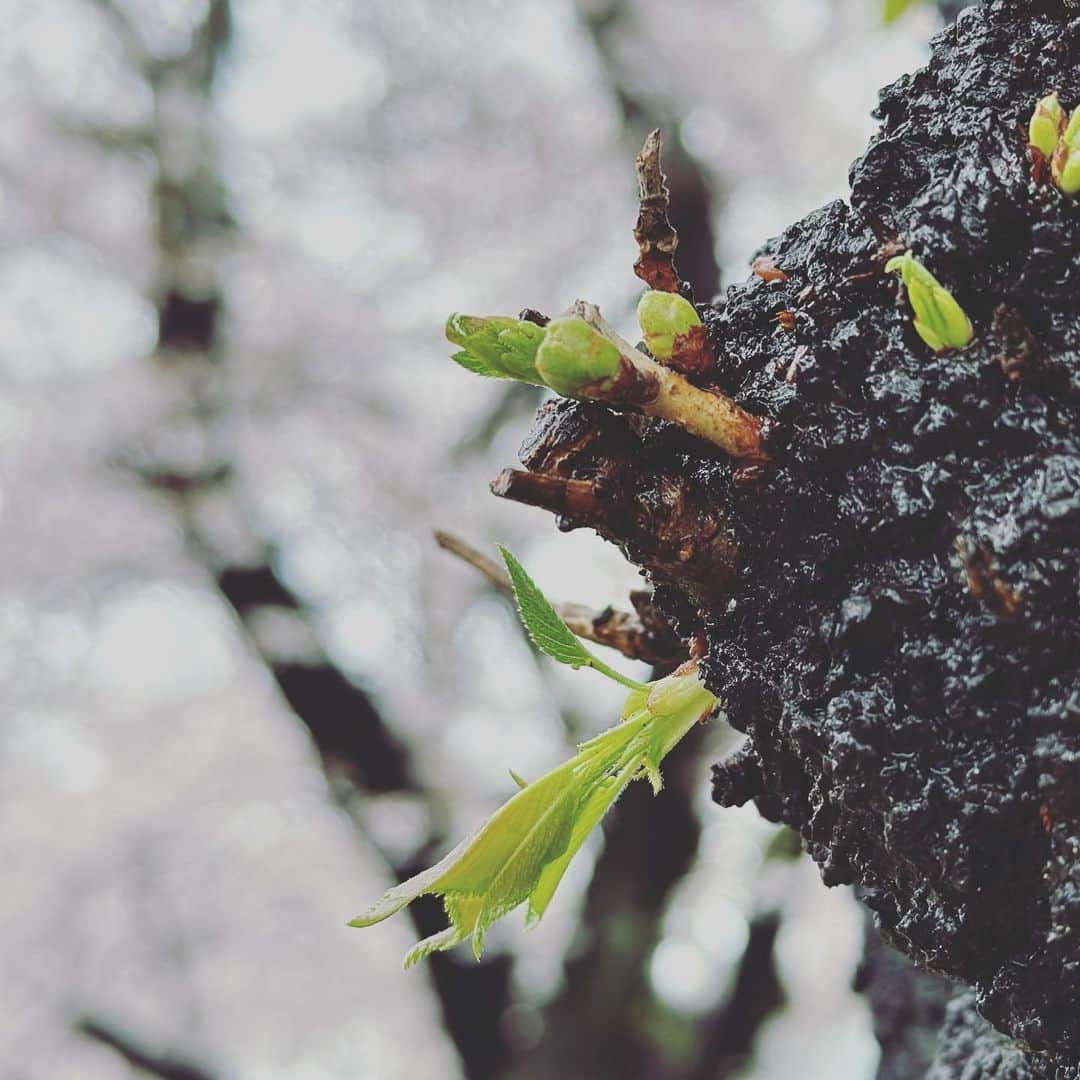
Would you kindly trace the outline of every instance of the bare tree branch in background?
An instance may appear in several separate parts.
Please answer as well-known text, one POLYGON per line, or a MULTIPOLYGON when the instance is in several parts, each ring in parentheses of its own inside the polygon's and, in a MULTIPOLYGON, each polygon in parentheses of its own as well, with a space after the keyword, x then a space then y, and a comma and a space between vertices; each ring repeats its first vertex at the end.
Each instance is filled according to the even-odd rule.
POLYGON ((647 101, 633 83, 631 74, 619 60, 615 44, 618 35, 628 22, 628 9, 624 0, 577 0, 579 16, 591 37, 609 86, 623 116, 627 148, 636 154, 648 132, 661 127, 665 141, 665 169, 670 197, 669 218, 680 238, 677 260, 679 276, 691 286, 698 300, 708 301, 720 290, 720 274, 715 252, 713 223, 719 196, 702 166, 687 150, 682 140, 680 120, 655 102, 647 101))
POLYGON ((872 1009, 875 1035, 881 1048, 881 1054, 876 1075, 877 1080, 900 1080, 925 1075, 936 1054, 947 1005, 957 988, 944 977, 916 969, 909 959, 886 944, 874 924, 872 916, 867 911, 864 956, 855 980, 855 989, 865 995, 872 1009))
POLYGON ((87 1015, 76 1022, 76 1031, 116 1051, 133 1069, 166 1080, 215 1080, 215 1075, 202 1067, 179 1057, 147 1047, 133 1035, 102 1019, 87 1015))
MULTIPOLYGON (((219 260, 234 228, 214 146, 214 77, 231 40, 230 0, 213 0, 186 53, 164 61, 149 56, 120 8, 108 0, 90 0, 108 15, 155 96, 154 126, 135 137, 117 138, 97 129, 85 133, 116 152, 142 147, 152 153, 157 167, 152 206, 159 257, 155 297, 158 313, 158 345, 153 361, 175 390, 173 414, 146 435, 144 445, 124 454, 121 462, 171 501, 191 547, 237 615, 296 715, 307 727, 320 752, 333 794, 348 811, 356 807, 355 793, 407 793, 427 801, 406 748, 389 729, 369 695, 338 668, 318 642, 308 604, 278 575, 275 544, 254 525, 237 484, 228 432, 229 396, 224 376, 227 360, 221 332, 225 300, 219 260), (165 103, 172 94, 192 105, 182 126, 171 125, 165 103), (266 625, 284 620, 292 626, 285 649, 266 625)), ((433 958, 432 972, 446 1023, 471 1080, 494 1077, 506 1053, 498 1022, 509 1001, 509 961, 500 958, 477 966, 443 956, 433 958)), ((434 833, 414 856, 404 861, 383 851, 399 879, 410 877, 444 838, 434 833)), ((422 937, 439 928, 442 915, 432 906, 416 905, 413 916, 422 937)), ((105 1028, 99 1024, 87 1033, 106 1039, 105 1028)))

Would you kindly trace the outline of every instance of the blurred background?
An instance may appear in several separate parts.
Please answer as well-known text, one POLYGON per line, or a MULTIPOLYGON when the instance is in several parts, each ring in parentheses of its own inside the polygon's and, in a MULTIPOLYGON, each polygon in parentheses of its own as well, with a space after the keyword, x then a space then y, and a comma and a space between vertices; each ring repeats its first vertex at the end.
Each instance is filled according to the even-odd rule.
POLYGON ((650 127, 663 126, 682 270, 704 299, 743 275, 760 242, 846 188, 846 169, 872 132, 876 88, 922 63, 939 14, 919 5, 885 26, 878 0, 452 0, 0 0, 0 545, 0 661, 6 705, 0 725, 0 958, 0 1076, 7 1078, 447 1078, 860 1078, 919 1075, 879 1046, 883 1019, 867 990, 865 917, 849 891, 822 887, 815 868, 751 807, 723 812, 709 802, 708 766, 732 741, 719 722, 679 749, 660 798, 633 789, 572 869, 543 925, 524 935, 515 916, 496 927, 481 965, 463 949, 403 974, 401 955, 441 920, 437 902, 363 932, 344 925, 394 881, 431 861, 511 794, 508 767, 535 777, 615 717, 623 692, 591 674, 557 669, 531 652, 505 602, 471 569, 435 546, 431 530, 444 527, 484 550, 507 543, 554 600, 623 605, 642 579, 592 532, 559 533, 548 514, 495 500, 486 485, 515 455, 540 396, 531 388, 475 380, 449 362, 441 330, 448 312, 558 311, 583 295, 634 338, 634 154, 650 127))

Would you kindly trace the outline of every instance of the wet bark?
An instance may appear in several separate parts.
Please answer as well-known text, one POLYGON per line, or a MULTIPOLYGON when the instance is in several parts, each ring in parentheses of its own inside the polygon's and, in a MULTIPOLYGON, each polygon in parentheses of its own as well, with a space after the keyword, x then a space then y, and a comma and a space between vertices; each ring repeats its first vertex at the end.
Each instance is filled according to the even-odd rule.
POLYGON ((527 470, 604 493, 601 510, 581 517, 565 502, 554 507, 561 528, 592 527, 651 575, 659 605, 683 636, 705 635, 709 684, 750 741, 736 759, 717 765, 716 796, 725 804, 755 800, 763 814, 799 829, 827 884, 856 883, 888 941, 917 961, 975 987, 977 1007, 1036 1067, 1067 1076, 1080 1056, 1080 734, 1080 609, 1075 582, 1080 543, 1080 296, 1079 209, 1032 169, 1024 127, 1036 100, 1055 87, 1070 107, 1080 103, 1080 27, 1065 0, 998 1, 972 10, 937 38, 929 67, 882 92, 880 133, 852 169, 852 201, 825 206, 768 244, 763 253, 782 274, 754 275, 702 312, 720 359, 704 384, 727 394, 769 425, 769 462, 749 469, 669 425, 570 402, 544 406, 520 456, 527 470), (977 337, 966 349, 935 354, 913 333, 909 301, 883 267, 890 254, 909 249, 930 268, 972 317, 977 337), (1025 364, 1012 364, 1017 340, 1025 341, 1025 364))

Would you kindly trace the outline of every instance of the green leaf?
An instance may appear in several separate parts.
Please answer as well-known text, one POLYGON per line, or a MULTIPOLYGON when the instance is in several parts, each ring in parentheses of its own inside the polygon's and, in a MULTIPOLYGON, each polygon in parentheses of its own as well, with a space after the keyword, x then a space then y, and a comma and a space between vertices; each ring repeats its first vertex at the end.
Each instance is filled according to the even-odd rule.
POLYGON ((534 889, 530 894, 527 925, 535 925, 546 911, 570 863, 588 837, 633 778, 640 766, 636 759, 626 764, 619 772, 605 777, 597 783, 579 810, 567 848, 560 856, 545 866, 534 889))
POLYGON ((921 0, 884 0, 883 17, 883 23, 890 24, 921 0))
MULTIPOLYGON (((535 923, 545 912, 572 859, 627 785, 647 773, 658 788, 660 761, 688 730, 715 705, 716 700, 698 680, 694 667, 647 686, 634 685, 619 724, 580 744, 574 757, 529 785, 511 773, 522 788, 491 816, 484 825, 431 868, 388 890, 378 902, 351 922, 352 926, 369 926, 392 915, 418 896, 429 893, 441 896, 450 925, 413 946, 404 960, 407 967, 436 951, 446 950, 472 937, 474 954, 480 957, 487 929, 498 919, 528 901, 527 923, 535 923)), ((508 569, 518 565, 509 555, 508 569)))
POLYGON ((477 960, 482 954, 485 934, 490 925, 525 901, 538 885, 545 867, 567 849, 573 833, 578 806, 583 794, 582 787, 566 785, 560 788, 517 840, 512 852, 502 862, 501 867, 484 893, 484 902, 476 921, 473 933, 473 949, 477 960))
POLYGON ((535 645, 558 662, 577 668, 590 665, 594 658, 573 634, 517 559, 501 545, 499 549, 510 577, 521 620, 535 645))
POLYGON ((631 689, 640 691, 644 685, 617 672, 585 648, 561 618, 513 554, 500 545, 499 549, 510 577, 520 617, 530 638, 538 648, 557 661, 575 668, 590 667, 611 679, 631 689))
POLYGON ((474 374, 491 378, 509 378, 510 376, 494 367, 482 358, 465 350, 462 350, 451 355, 451 359, 461 367, 474 374))
POLYGON ((535 367, 536 354, 545 335, 545 329, 532 323, 502 316, 472 316, 456 313, 447 318, 446 336, 449 341, 461 347, 461 351, 451 356, 454 361, 471 372, 487 377, 511 378, 537 385, 544 385, 535 367))

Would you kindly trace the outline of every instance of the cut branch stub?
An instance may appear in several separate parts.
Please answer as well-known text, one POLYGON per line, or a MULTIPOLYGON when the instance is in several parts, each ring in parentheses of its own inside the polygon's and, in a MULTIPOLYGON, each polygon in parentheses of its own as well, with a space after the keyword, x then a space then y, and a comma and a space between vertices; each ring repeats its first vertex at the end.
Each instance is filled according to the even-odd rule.
POLYGON ((668 217, 669 193, 660 161, 661 147, 661 132, 657 129, 650 133, 635 161, 639 188, 639 213, 634 233, 639 249, 639 256, 634 265, 634 271, 650 288, 665 292, 678 292, 681 284, 674 262, 674 255, 678 242, 678 236, 668 217))
POLYGON ((595 490, 595 485, 590 481, 509 469, 503 469, 490 486, 492 492, 497 496, 548 510, 579 522, 593 522, 601 520, 605 515, 605 506, 595 490))

